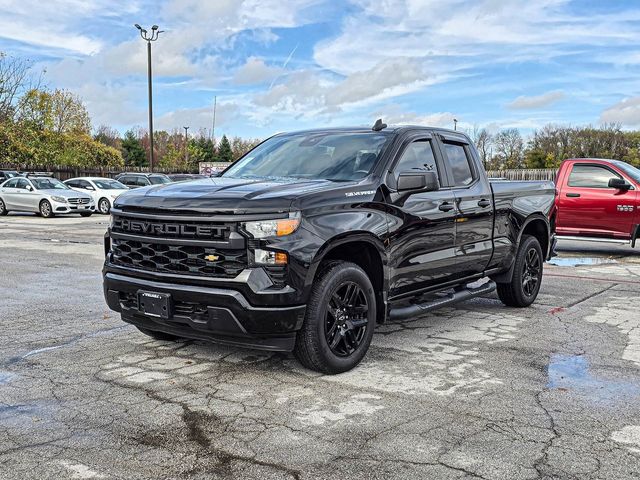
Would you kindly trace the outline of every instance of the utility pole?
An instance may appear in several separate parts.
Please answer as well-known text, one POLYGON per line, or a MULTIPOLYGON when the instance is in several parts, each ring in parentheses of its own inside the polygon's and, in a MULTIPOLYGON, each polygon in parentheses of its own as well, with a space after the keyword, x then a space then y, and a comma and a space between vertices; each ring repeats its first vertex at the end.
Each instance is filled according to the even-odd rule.
POLYGON ((185 131, 185 164, 188 165, 189 159, 188 140, 188 130, 190 127, 188 126, 184 126, 186 127, 183 127, 185 131))
POLYGON ((212 131, 212 141, 216 142, 215 141, 215 130, 216 116, 217 100, 217 96, 214 96, 213 118, 212 131))
POLYGON ((150 154, 150 171, 153 172, 154 168, 154 159, 153 122, 152 99, 152 77, 151 42, 156 41, 158 38, 160 33, 163 33, 157 25, 153 25, 151 34, 149 35, 146 29, 143 29, 139 24, 135 24, 135 26, 139 31, 142 39, 147 42, 148 77, 148 99, 149 121, 150 154))

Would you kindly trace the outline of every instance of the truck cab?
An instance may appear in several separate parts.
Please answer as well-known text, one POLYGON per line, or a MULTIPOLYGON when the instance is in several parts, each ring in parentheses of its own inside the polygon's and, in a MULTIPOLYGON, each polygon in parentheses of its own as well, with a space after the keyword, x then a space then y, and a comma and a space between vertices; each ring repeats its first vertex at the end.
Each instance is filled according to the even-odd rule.
POLYGON ((640 215, 640 199, 639 195, 640 181, 640 171, 627 163, 618 160, 585 158, 565 160, 560 167, 556 181, 556 187, 558 191, 556 202, 555 225, 558 236, 576 237, 582 239, 630 241, 634 243, 639 233, 640 215))

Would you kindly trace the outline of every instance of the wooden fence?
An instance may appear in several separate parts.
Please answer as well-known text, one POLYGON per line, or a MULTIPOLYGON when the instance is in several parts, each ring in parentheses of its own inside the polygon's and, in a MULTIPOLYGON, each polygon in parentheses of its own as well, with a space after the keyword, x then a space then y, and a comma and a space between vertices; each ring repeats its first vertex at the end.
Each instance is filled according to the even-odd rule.
MULTIPOLYGON (((110 177, 112 178, 126 170, 128 172, 149 172, 149 168, 145 167, 127 167, 123 168, 103 167, 96 166, 92 167, 75 167, 44 165, 26 165, 4 164, 0 163, 0 170, 11 170, 28 171, 49 172, 61 180, 65 180, 70 178, 87 176, 90 177, 110 177)), ((504 178, 510 180, 547 180, 554 181, 557 171, 556 169, 518 169, 516 170, 492 170, 488 172, 489 177, 494 178, 504 178)), ((197 173, 197 171, 179 171, 157 168, 153 170, 158 173, 197 173)))
POLYGON ((516 169, 512 170, 491 170, 487 172, 490 178, 502 178, 510 180, 541 180, 554 181, 557 173, 557 169, 516 169))

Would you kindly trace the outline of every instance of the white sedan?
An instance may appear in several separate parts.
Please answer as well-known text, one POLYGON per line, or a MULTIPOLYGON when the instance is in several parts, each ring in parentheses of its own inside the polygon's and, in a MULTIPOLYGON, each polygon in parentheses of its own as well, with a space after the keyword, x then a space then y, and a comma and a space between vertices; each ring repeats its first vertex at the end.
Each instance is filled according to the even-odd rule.
POLYGON ((109 214, 111 208, 116 197, 121 194, 129 190, 129 188, 116 180, 107 178, 89 177, 80 177, 67 180, 64 183, 72 189, 85 193, 91 196, 96 204, 98 213, 109 214))
POLYGON ((79 213, 82 217, 89 217, 95 210, 95 204, 91 196, 73 190, 55 178, 43 176, 30 176, 28 177, 14 177, 4 182, 0 187, 0 215, 5 215, 10 211, 35 212, 46 218, 61 214, 79 213))

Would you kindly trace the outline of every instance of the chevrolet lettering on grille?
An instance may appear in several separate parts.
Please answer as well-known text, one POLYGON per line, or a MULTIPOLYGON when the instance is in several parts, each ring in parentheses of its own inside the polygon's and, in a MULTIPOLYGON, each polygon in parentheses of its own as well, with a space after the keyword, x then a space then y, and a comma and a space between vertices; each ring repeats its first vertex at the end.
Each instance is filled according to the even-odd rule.
POLYGON ((214 238, 223 236, 225 229, 224 227, 216 226, 193 224, 173 224, 115 218, 114 223, 114 229, 124 232, 133 233, 138 233, 152 235, 169 235, 187 237, 214 238))

